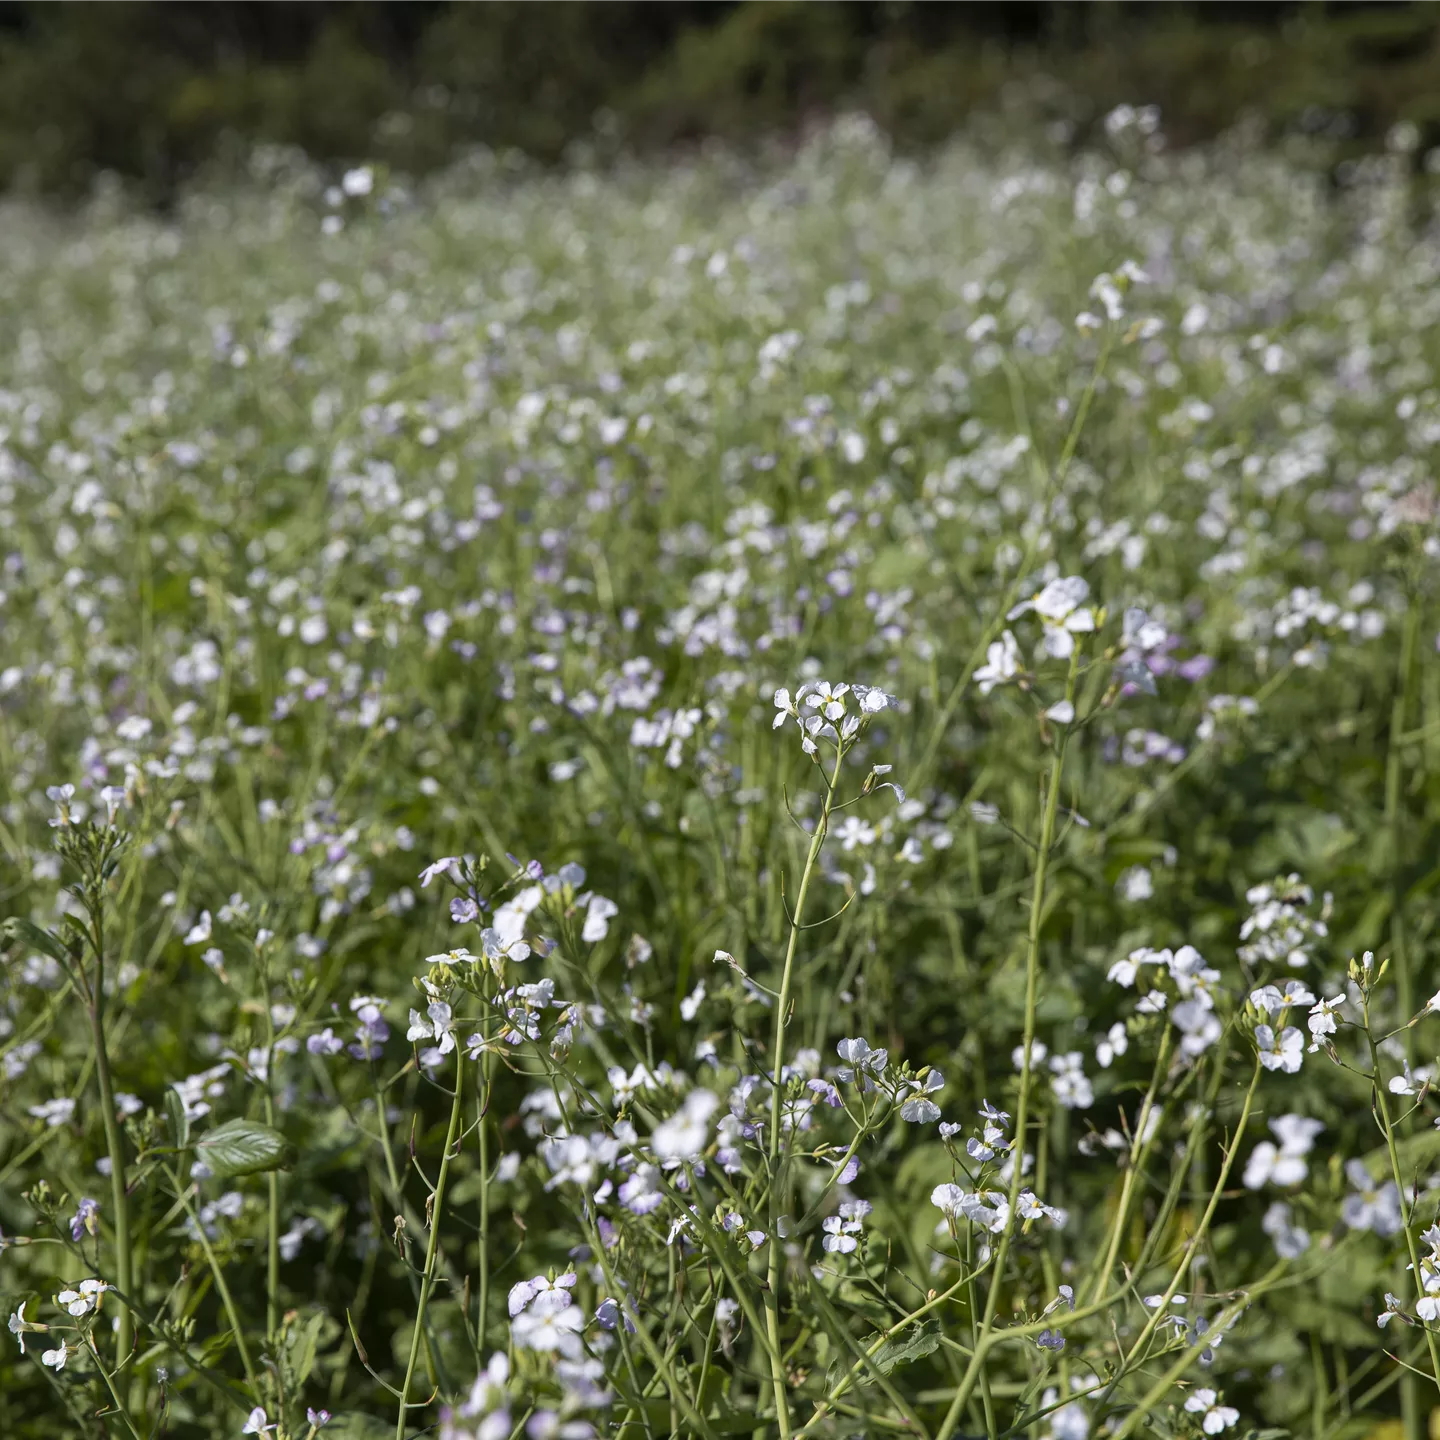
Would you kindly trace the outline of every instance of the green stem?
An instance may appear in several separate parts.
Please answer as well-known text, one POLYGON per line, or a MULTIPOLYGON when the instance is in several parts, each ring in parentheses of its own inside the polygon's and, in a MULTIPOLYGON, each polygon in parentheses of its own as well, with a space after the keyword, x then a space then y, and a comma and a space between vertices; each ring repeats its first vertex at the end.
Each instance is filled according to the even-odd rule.
MULTIPOLYGON (((1114 1435, 1114 1440, 1128 1440, 1128 1436, 1140 1425, 1149 1421, 1158 1403, 1172 1386, 1197 1362, 1204 1349, 1198 1345, 1186 1345, 1180 1356, 1131 1411, 1114 1435)), ((1258 1285, 1226 1307, 1216 1318, 1212 1328, 1217 1334, 1221 1334, 1255 1297, 1267 1289, 1270 1281, 1283 1270, 1286 1262, 1280 1261, 1258 1285)))
MULTIPOLYGON (((490 1172, 488 1118, 492 1092, 491 1054, 488 1045, 481 1050, 479 1059, 480 1087, 477 1122, 479 1155, 478 1302, 476 1325, 477 1362, 483 1361, 490 1287, 489 1229, 490 1215, 490 1172)), ((490 1008, 488 1004, 481 1022, 481 1035, 488 1040, 490 1008)), ((488 1002, 490 987, 487 979, 485 990, 488 1002)))
POLYGON ((1148 1151, 1150 1140, 1160 1127, 1155 1125, 1151 1135, 1150 1117, 1154 1109, 1158 1089, 1164 1075, 1169 1054, 1172 1031, 1168 1025, 1163 1033, 1150 1086, 1139 1110, 1120 1197, 1109 1237, 1105 1257, 1095 1276, 1090 1298, 1094 1302, 1104 1293, 1117 1260, 1134 1188, 1134 1183, 1143 1163, 1142 1153, 1148 1151))
MULTIPOLYGON (((1205 1242, 1211 1222, 1227 1184, 1231 1168, 1246 1129, 1262 1072, 1258 1052, 1251 1079, 1234 1133, 1225 1149, 1221 1167, 1204 1212, 1193 1235, 1189 1239, 1171 1280, 1158 1302, 1152 1309, 1140 1334, 1127 1353, 1099 1402, 1102 1407, 1125 1375, 1134 1369, 1151 1337, 1169 1313, 1170 1302, 1185 1281, 1195 1256, 1205 1242)), ((1190 1347, 1197 1356, 1200 1347, 1190 1347)), ((1283 1261, 1274 1274, 1285 1267, 1283 1261)), ((1217 1324, 1216 1333, 1224 1333, 1217 1324)))
MULTIPOLYGON (((1030 1083, 1038 1004, 1040 937, 1049 860, 1054 838, 1065 752, 1071 727, 1064 728, 1057 742, 1049 766, 1041 831, 1038 844, 1027 933, 1025 1007, 1021 1065, 1014 1140, 1015 1147, 1008 1198, 1009 1215, 999 1243, 974 1351, 935 1440, 950 1440, 981 1375, 984 1357, 995 1321, 1004 1273, 1016 1224, 1016 1210, 1023 1177, 1025 1141, 1029 1118, 1030 1083)), ((1064 698, 1073 705, 1080 655, 1078 645, 1072 654, 1064 698)))
POLYGON ((418 1359, 424 1328, 425 1317, 432 1290, 439 1245, 439 1235, 450 1163, 460 1129, 463 1103, 463 1051, 457 1046, 455 1089, 443 1156, 434 1194, 434 1203, 431 1211, 427 1249, 416 1318, 413 1330, 405 1375, 401 1387, 395 1434, 397 1440, 404 1440, 409 1391, 418 1359))
MULTIPOLYGON (((1426 1294, 1420 1256, 1413 1227, 1413 1211, 1407 1199, 1407 1191, 1401 1168, 1388 1102, 1379 1075, 1379 1057, 1375 1042, 1370 1038, 1373 1092, 1378 1114, 1381 1121, 1393 1180, 1398 1190, 1405 1236, 1417 1298, 1422 1300, 1426 1294)), ((1428 1323, 1422 1322, 1435 1382, 1440 1389, 1440 1352, 1435 1334, 1428 1323)), ((1365 1007, 1365 1022, 1369 1039, 1368 1001, 1365 1007)))
MULTIPOLYGON (((408 1225, 414 1217, 414 1213, 407 1204, 395 1161, 386 1112, 387 1102, 378 1075, 372 1063, 371 1075, 375 1098, 377 1121, 381 1149, 393 1200, 398 1212, 406 1217, 408 1225)), ((427 1372, 433 1380, 448 1388, 450 1383, 427 1320, 426 1339, 427 1372)), ((420 1293, 420 1282, 408 1262, 405 1266, 407 1279, 418 1308, 420 1293)))
MULTIPOLYGON (((279 1333, 279 1270, 280 1264, 279 1231, 280 1217, 278 1173, 272 1170, 268 1175, 267 1218, 266 1334, 272 1341, 279 1333)), ((268 966, 261 962, 260 967, 263 990, 261 1000, 264 1010, 267 1037, 264 1106, 267 1125, 275 1129, 273 1086, 275 1058, 275 1038, 269 991, 268 966)))
POLYGON ((134 1440, 142 1440, 115 1386, 111 1374, 106 1371, 91 1333, 86 1335, 85 1339, 96 1367, 111 1397, 115 1412, 119 1415, 125 1426, 134 1440))
MULTIPOLYGON (((1403 772, 1401 739, 1410 705, 1414 659, 1419 633, 1420 607, 1413 599, 1406 613, 1402 634, 1396 692, 1392 705, 1386 760, 1384 811, 1389 845, 1389 861, 1392 892, 1392 956, 1396 974, 1398 997, 1402 1018, 1408 1021, 1414 1014, 1413 988, 1403 918, 1403 889, 1401 881, 1402 831, 1401 791, 1403 772)), ((1407 1059, 1414 1059, 1414 1036, 1407 1029, 1404 1038, 1407 1059)))
MULTIPOLYGON (((103 897, 97 897, 93 913, 95 964, 93 987, 89 1008, 95 1063, 105 1137, 110 1164, 112 1227, 115 1244, 115 1284, 123 1296, 133 1295, 131 1239, 129 1225, 125 1156, 116 1108, 104 1026, 104 946, 103 897)), ((133 1341, 133 1323, 128 1304, 120 1301, 116 1331, 116 1373, 128 1362, 133 1341)))
POLYGON ((173 1170, 170 1177, 184 1211, 194 1226, 232 1330, 248 1384, 255 1398, 260 1399, 260 1387, 233 1298, 218 1260, 202 1223, 191 1202, 190 1192, 194 1187, 185 1183, 173 1170))
POLYGON ((772 1055, 772 1093, 768 1151, 771 1175, 770 1232, 767 1279, 764 1297, 767 1345, 780 1440, 790 1440, 792 1428, 789 1406, 789 1389, 783 1361, 779 1322, 784 1247, 777 1229, 784 1197, 781 1126, 785 1032, 795 958, 809 886, 828 831, 828 823, 839 779, 845 745, 837 738, 834 763, 819 818, 812 836, 795 903, 776 1006, 776 1024, 772 1055))

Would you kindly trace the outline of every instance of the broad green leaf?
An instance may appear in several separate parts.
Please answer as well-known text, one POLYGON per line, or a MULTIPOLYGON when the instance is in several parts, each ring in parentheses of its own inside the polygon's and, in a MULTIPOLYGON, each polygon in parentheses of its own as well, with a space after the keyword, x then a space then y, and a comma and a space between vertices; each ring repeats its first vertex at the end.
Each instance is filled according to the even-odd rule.
MULTIPOLYGON (((907 1331, 895 1340, 886 1342, 872 1357, 873 1368, 888 1377, 896 1368, 932 1354, 941 1344, 939 1325, 933 1321, 925 1321, 918 1329, 907 1331)), ((832 1388, 851 1371, 855 1363, 851 1355, 842 1355, 830 1366, 827 1376, 827 1387, 832 1388)), ((867 1366, 858 1372, 854 1384, 861 1385, 873 1383, 874 1375, 867 1366)), ((867 1353, 880 1337, 876 1332, 859 1343, 867 1353)))
POLYGON ((289 1167, 295 1157, 295 1149, 278 1130, 259 1122, 237 1119, 223 1124, 199 1139, 195 1147, 197 1156, 217 1178, 229 1178, 289 1167))
POLYGON ((917 1329, 912 1330, 896 1340, 887 1342, 874 1357, 874 1364, 879 1371, 888 1376, 895 1368, 928 1356, 940 1347, 941 1337, 938 1322, 926 1321, 917 1329))

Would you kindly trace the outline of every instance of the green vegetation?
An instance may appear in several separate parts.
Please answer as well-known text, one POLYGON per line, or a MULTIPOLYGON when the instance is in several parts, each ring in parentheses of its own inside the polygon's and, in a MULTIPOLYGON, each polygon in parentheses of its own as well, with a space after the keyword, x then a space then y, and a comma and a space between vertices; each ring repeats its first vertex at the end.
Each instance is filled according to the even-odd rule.
POLYGON ((854 114, 787 148, 543 169, 481 153, 420 180, 260 148, 228 183, 185 188, 164 211, 103 190, 75 215, 10 200, 0 281, 0 1295, 0 1436, 557 1438, 1218 1436, 1423 1437, 1440 1398, 1440 1110, 1432 1087, 1440 1038, 1440 492, 1440 240, 1415 132, 1348 166, 1332 140, 1170 147, 1152 110, 1123 107, 1083 146, 990 124, 916 156, 854 114))

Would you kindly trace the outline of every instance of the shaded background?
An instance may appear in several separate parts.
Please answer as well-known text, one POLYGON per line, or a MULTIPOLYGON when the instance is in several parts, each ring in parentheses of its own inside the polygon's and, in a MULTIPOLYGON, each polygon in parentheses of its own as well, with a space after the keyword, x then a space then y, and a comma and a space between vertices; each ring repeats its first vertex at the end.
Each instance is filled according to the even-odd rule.
POLYGON ((1270 130, 1300 128, 1362 146, 1403 120, 1417 124, 1423 144, 1440 139, 1440 8, 1433 5, 1052 3, 706 3, 432 3, 185 3, 37 4, 0 0, 0 185, 64 194, 82 191, 102 169, 128 176, 159 200, 199 168, 226 164, 260 141, 301 146, 317 158, 377 158, 419 172, 478 142, 553 162, 577 144, 645 150, 716 135, 735 142, 790 131, 839 108, 865 108, 904 146, 942 139, 975 110, 1021 109, 1079 139, 1117 102, 1158 103, 1173 143, 1203 139, 1249 116, 1270 130))

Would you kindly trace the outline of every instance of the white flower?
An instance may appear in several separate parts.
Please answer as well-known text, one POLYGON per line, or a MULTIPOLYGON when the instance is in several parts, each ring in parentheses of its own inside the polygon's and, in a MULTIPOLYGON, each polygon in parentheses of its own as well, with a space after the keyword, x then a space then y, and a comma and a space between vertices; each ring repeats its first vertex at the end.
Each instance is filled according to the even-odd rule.
POLYGON ((1127 989, 1133 986, 1137 977, 1144 952, 1136 952, 1125 959, 1113 963, 1107 973, 1107 979, 1127 989))
POLYGON ((1249 1189, 1261 1189, 1267 1182, 1281 1186, 1290 1186, 1305 1178, 1308 1168, 1303 1158, 1284 1155, 1280 1148, 1270 1141, 1261 1141, 1253 1150, 1244 1172, 1243 1183, 1249 1189))
POLYGON ((706 984, 702 979, 681 1002, 680 1007, 681 1018, 686 1022, 693 1021, 706 997, 706 984))
POLYGON ((931 1068, 922 1080, 908 1082, 917 1093, 903 1103, 900 1110, 901 1118, 911 1123, 932 1123, 940 1118, 940 1108, 924 1096, 942 1089, 945 1083, 941 1071, 931 1068))
POLYGON ((1020 671, 1020 650, 1014 634, 1007 628, 999 640, 988 645, 986 663, 977 669, 974 676, 981 695, 987 695, 997 686, 1012 680, 1020 671))
POLYGON ((818 713, 826 720, 833 722, 844 717, 846 708, 844 698, 850 689, 849 684, 841 683, 833 685, 823 680, 802 685, 796 695, 797 702, 818 713))
POLYGON ((1346 997, 1341 994, 1327 999, 1321 998, 1310 1010, 1307 1025, 1312 1037, 1312 1042, 1308 1049, 1313 1052, 1320 1049, 1322 1038, 1336 1033, 1337 1025, 1336 1008, 1345 1001, 1346 997))
POLYGON ((582 940, 587 943, 597 943, 608 935, 609 920, 619 913, 619 907, 612 901, 602 896, 594 895, 589 900, 581 936, 582 940))
POLYGON ((1082 608, 1089 595, 1089 585, 1081 576, 1052 579, 1032 598, 1021 602, 1008 613, 1006 619, 1014 619, 1033 610, 1040 618, 1044 627, 1043 646, 1046 653, 1054 658, 1068 658, 1073 652, 1075 644, 1074 634, 1094 631, 1095 621, 1093 610, 1082 608))
POLYGON ((678 1162, 697 1158, 708 1142, 711 1116, 720 1103, 718 1097, 710 1091, 697 1088, 687 1095, 679 1111, 655 1127, 651 1141, 652 1149, 660 1160, 678 1162))
POLYGON ((1148 867, 1138 864, 1125 869, 1117 879, 1115 889, 1123 900, 1134 903, 1150 898, 1153 893, 1153 877, 1148 867))
POLYGON ((1369 1229, 1385 1238, 1399 1233, 1403 1225, 1400 1194, 1393 1180, 1383 1182, 1377 1186, 1362 1160, 1355 1158, 1347 1162, 1344 1172, 1353 1190, 1342 1203, 1342 1218, 1350 1229, 1369 1229))
POLYGON ((1217 1391, 1207 1388, 1198 1388, 1187 1399, 1184 1407, 1186 1411, 1202 1415, 1202 1428, 1207 1435, 1219 1435, 1224 1429, 1234 1426, 1239 1418, 1239 1411, 1231 1407, 1217 1404, 1217 1391))
POLYGON ((1303 1034, 1294 1026, 1286 1027, 1277 1038, 1271 1026, 1262 1024, 1256 1027, 1255 1036, 1261 1064, 1268 1070, 1295 1074, 1302 1066, 1304 1055, 1303 1034))
POLYGON ((1047 708, 1044 712, 1045 717, 1059 724, 1069 724, 1073 722, 1075 717, 1075 706, 1068 700, 1061 700, 1047 708))
POLYGON ((942 1211, 947 1217, 953 1218, 961 1215, 963 1204, 967 1197, 962 1187, 953 1183, 938 1184, 932 1191, 931 1203, 942 1211))
POLYGON ((580 1335, 585 1326, 584 1312, 577 1306, 568 1302, 568 1296, 564 1299, 538 1300, 512 1321, 512 1337, 519 1348, 543 1352, 557 1352, 569 1359, 578 1359, 583 1351, 580 1335))
POLYGON ((894 708, 897 702, 895 697, 876 687, 857 684, 852 687, 852 692, 856 697, 863 713, 869 715, 877 714, 888 708, 894 708))
POLYGON ((1051 1057, 1049 1064, 1052 1074, 1052 1089, 1058 1104, 1067 1109, 1087 1109, 1094 1101, 1093 1089, 1083 1070, 1083 1058, 1079 1051, 1073 1051, 1051 1057))
POLYGON ((446 875, 457 882, 460 877, 459 867, 462 857, 456 856, 444 856, 430 863, 420 872, 419 879, 422 888, 426 888, 437 876, 446 875))
POLYGON ((42 1365, 57 1371, 64 1368, 69 1354, 68 1346, 62 1343, 61 1348, 44 1351, 41 1356, 42 1365))
POLYGON ((1419 1067, 1412 1071, 1408 1062, 1404 1062, 1403 1074, 1391 1077, 1386 1087, 1392 1094, 1408 1096, 1417 1094, 1429 1081, 1430 1071, 1428 1067, 1419 1067))
POLYGON ((540 1296, 547 1295, 556 1303, 556 1296, 563 1296, 565 1305, 569 1303, 569 1293, 578 1281, 575 1272, 566 1272, 557 1276, 553 1281, 544 1276, 536 1276, 529 1280, 518 1282, 510 1288, 507 1301, 508 1312, 512 1319, 526 1309, 540 1296))
POLYGON ((1308 1232, 1293 1225, 1291 1207, 1283 1201, 1276 1201, 1269 1206, 1262 1220, 1262 1230, 1271 1237, 1278 1255, 1285 1259, 1296 1259, 1305 1253, 1311 1244, 1308 1232))
POLYGON ((852 815, 846 817, 844 821, 836 830, 836 838, 843 850, 850 851, 859 846, 871 846, 876 838, 875 828, 858 817, 852 815))
POLYGON ((203 910, 197 922, 188 932, 184 938, 183 944, 189 945, 204 944, 210 940, 212 933, 212 920, 211 911, 203 910))
POLYGON ((82 1317, 98 1304, 99 1296, 110 1288, 106 1283, 95 1279, 87 1279, 80 1282, 78 1289, 64 1289, 56 1297, 56 1301, 73 1317, 82 1317))
POLYGON ((370 166, 359 166, 346 171, 341 182, 341 187, 345 195, 354 198, 364 197, 372 192, 374 184, 374 173, 370 166))
POLYGON ((58 1128, 70 1122, 77 1106, 74 1097, 62 1096, 28 1107, 28 1113, 35 1118, 44 1120, 48 1128, 58 1128))
POLYGON ((1096 1045, 1096 1061, 1103 1068, 1108 1068, 1116 1058, 1125 1054, 1128 1048, 1128 1038, 1125 1026, 1121 1021, 1111 1026, 1107 1033, 1096 1045))
POLYGON ((453 1023, 451 1006, 443 1002, 433 1000, 427 1008, 427 1016, 422 1016, 414 1008, 409 1011, 410 1024, 406 1038, 410 1043, 434 1037, 439 1043, 438 1047, 441 1055, 450 1053, 455 1047, 455 1040, 451 1028, 453 1023))

